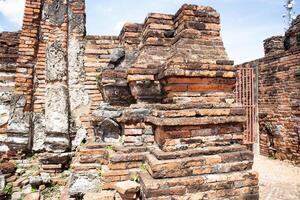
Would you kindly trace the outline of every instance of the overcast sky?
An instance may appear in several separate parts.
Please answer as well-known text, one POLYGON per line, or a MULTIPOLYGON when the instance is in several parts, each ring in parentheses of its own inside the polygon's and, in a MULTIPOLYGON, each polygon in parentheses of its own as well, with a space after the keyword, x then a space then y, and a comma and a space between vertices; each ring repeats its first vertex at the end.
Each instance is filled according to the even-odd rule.
MULTIPOLYGON (((222 29, 222 36, 230 59, 234 59, 236 63, 240 63, 255 59, 263 56, 263 52, 262 41, 267 38, 274 35, 280 35, 284 33, 284 24, 282 16, 285 12, 283 5, 286 0, 86 0, 87 8, 87 30, 88 34, 105 35, 118 35, 120 30, 125 22, 135 22, 142 23, 149 12, 159 12, 173 14, 178 10, 183 3, 189 3, 213 6, 221 15, 222 29)), ((22 19, 24 4, 24 0, 0 0, 0 31, 15 31, 21 28, 22 19)), ((296 0, 295 13, 300 14, 300 0, 296 0)))

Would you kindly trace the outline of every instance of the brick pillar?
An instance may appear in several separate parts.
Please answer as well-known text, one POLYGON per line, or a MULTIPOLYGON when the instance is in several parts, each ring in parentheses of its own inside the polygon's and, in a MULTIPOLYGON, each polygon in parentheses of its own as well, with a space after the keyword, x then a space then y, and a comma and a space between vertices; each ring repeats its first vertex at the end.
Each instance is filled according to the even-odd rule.
POLYGON ((20 35, 19 54, 19 58, 17 59, 18 65, 16 72, 16 94, 25 95, 26 99, 26 104, 25 111, 31 111, 32 91, 33 75, 33 65, 35 64, 37 51, 38 41, 39 27, 40 29, 41 12, 42 0, 26 0, 25 7, 22 30, 20 35))
POLYGON ((27 151, 31 146, 31 118, 32 104, 33 82, 33 68, 35 64, 38 44, 38 37, 40 25, 42 0, 26 0, 25 7, 22 30, 21 31, 19 41, 18 54, 16 71, 15 86, 15 94, 12 98, 10 108, 11 106, 11 110, 7 128, 7 139, 5 142, 8 146, 10 150, 15 152, 22 151, 27 151))

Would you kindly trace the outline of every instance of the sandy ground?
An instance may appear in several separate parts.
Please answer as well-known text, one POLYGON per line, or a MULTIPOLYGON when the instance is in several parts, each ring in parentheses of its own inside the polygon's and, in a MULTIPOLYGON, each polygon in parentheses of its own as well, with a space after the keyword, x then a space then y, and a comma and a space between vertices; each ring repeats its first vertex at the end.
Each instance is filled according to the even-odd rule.
POLYGON ((300 167, 296 167, 288 163, 277 160, 274 160, 266 157, 260 156, 255 156, 254 165, 253 169, 259 172, 260 197, 260 200, 300 200, 300 167))

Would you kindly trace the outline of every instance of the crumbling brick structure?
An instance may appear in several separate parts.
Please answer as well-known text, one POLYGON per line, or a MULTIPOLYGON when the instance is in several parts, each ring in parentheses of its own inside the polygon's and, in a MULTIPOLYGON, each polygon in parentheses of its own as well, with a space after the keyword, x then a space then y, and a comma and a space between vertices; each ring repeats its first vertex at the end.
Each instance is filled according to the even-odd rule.
POLYGON ((278 159, 291 161, 295 164, 300 165, 300 117, 299 113, 300 109, 300 54, 299 50, 300 44, 300 16, 298 16, 287 31, 284 36, 272 37, 264 41, 265 53, 265 57, 260 59, 243 64, 242 67, 252 67, 258 69, 258 98, 259 116, 260 138, 260 145, 261 155, 270 156, 278 159))
POLYGON ((220 34, 220 16, 213 8, 193 5, 183 5, 175 15, 152 13, 148 15, 143 24, 125 24, 119 36, 85 36, 85 9, 84 0, 75 1, 53 0, 27 0, 23 27, 20 34, 16 73, 16 90, 11 99, 9 117, 1 127, 6 135, 1 141, 1 145, 8 153, 32 151, 39 152, 41 168, 44 172, 57 173, 68 167, 72 158, 71 167, 72 173, 63 196, 64 199, 94 196, 110 196, 110 198, 135 199, 258 199, 258 178, 256 173, 252 171, 253 155, 243 144, 243 124, 245 120, 245 111, 234 104, 234 94, 236 69, 227 57, 220 34), (131 188, 124 191, 127 186, 126 180, 140 180, 140 191, 131 188))

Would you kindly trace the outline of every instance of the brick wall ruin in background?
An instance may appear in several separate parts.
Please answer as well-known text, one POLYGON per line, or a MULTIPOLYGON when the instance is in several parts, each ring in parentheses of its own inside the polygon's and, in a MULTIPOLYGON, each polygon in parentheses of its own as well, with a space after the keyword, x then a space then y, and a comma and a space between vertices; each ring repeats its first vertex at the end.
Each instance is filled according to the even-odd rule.
POLYGON ((258 98, 259 116, 260 138, 260 146, 261 154, 283 160, 289 160, 298 165, 300 164, 300 66, 300 53, 299 49, 300 45, 300 15, 294 21, 291 27, 287 31, 284 36, 272 37, 264 41, 265 53, 265 57, 260 59, 243 64, 242 66, 258 68, 258 98))

